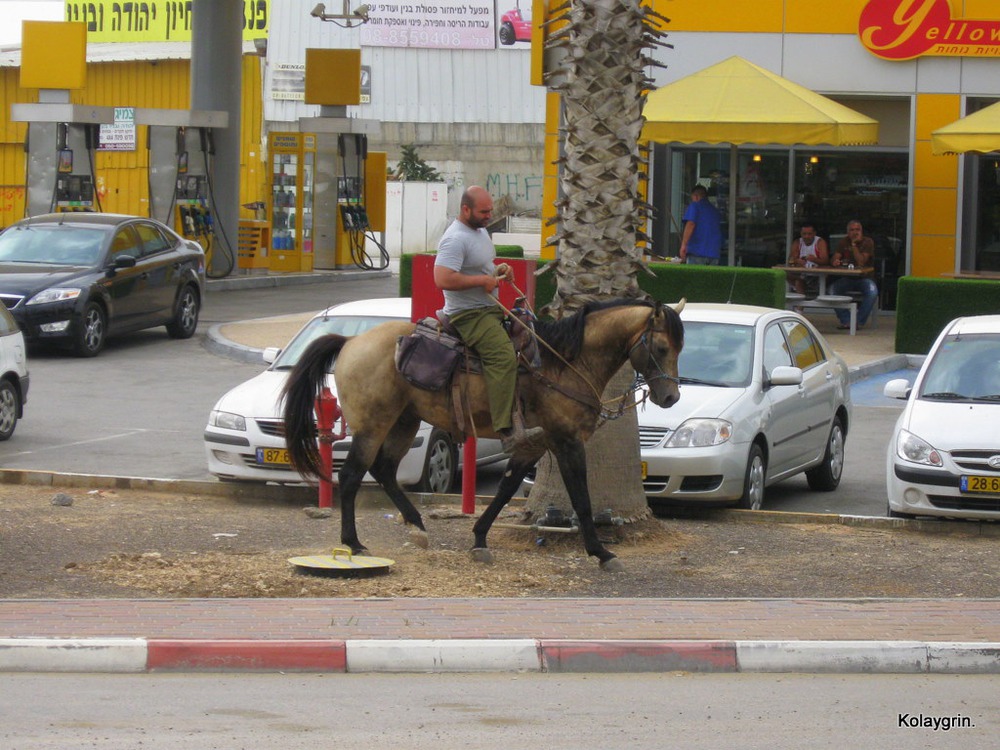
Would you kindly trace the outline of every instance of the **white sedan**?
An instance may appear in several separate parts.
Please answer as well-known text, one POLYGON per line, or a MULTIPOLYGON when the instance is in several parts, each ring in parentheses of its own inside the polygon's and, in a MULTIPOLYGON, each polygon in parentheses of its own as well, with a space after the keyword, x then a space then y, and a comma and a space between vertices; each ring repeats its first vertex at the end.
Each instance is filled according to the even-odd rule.
MULTIPOLYGON (((385 322, 410 318, 411 298, 384 298, 343 303, 317 314, 293 338, 284 349, 266 349, 263 360, 270 363, 269 369, 227 392, 212 409, 204 434, 209 471, 223 481, 256 481, 294 484, 305 480, 290 466, 284 438, 284 427, 278 401, 289 372, 312 341, 331 332, 352 337, 385 322)), ((422 422, 410 451, 404 457, 396 474, 400 483, 426 492, 443 493, 452 490, 459 467, 457 447, 448 433, 422 422)), ((482 465, 506 459, 497 440, 477 440, 477 464, 482 465)), ((352 441, 349 436, 333 445, 334 472, 339 471, 352 441)), ((328 384, 336 396, 335 385, 331 376, 328 384)), ((364 481, 373 481, 369 474, 364 481)))
POLYGON ((889 516, 909 518, 922 515, 976 519, 1000 519, 1000 367, 1000 314, 957 318, 945 326, 922 365, 911 388, 908 379, 893 379, 884 386, 885 396, 909 400, 896 424, 888 447, 886 472, 889 516))
POLYGON ((843 470, 846 436, 850 425, 851 411, 848 367, 806 318, 793 311, 729 304, 687 303, 682 312, 685 343, 678 363, 682 398, 668 410, 646 404, 638 414, 644 488, 651 507, 737 504, 742 508, 761 509, 766 487, 804 471, 811 489, 830 492, 838 487, 843 470))

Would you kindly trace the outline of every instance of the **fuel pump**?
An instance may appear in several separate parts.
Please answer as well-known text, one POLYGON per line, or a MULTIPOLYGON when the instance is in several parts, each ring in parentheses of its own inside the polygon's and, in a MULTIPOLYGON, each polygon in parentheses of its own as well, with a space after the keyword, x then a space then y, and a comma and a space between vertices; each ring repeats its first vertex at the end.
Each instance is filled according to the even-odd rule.
MULTIPOLYGON (((49 209, 51 212, 94 211, 95 202, 94 177, 94 160, 93 153, 97 148, 99 137, 99 126, 95 124, 81 124, 56 122, 56 175, 49 209), (76 158, 77 153, 86 158, 76 158)), ((97 211, 101 210, 98 197, 97 202, 97 211)))
POLYGON ((337 261, 339 266, 351 263, 362 269, 385 269, 389 262, 388 253, 372 230, 366 208, 367 203, 366 196, 365 165, 367 158, 367 134, 340 134, 337 139, 338 151, 341 167, 337 183, 337 261), (368 251, 368 241, 373 242, 380 252, 377 262, 368 251))

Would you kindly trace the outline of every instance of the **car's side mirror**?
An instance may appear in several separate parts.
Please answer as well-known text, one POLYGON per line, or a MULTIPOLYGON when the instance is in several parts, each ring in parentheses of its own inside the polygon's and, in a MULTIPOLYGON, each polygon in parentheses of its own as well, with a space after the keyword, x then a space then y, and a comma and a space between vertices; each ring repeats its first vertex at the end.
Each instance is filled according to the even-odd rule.
POLYGON ((268 347, 263 350, 262 356, 263 360, 266 364, 272 364, 281 352, 281 347, 268 347))
POLYGON ((803 374, 801 369, 797 367, 787 366, 778 366, 772 370, 767 381, 768 387, 787 385, 796 386, 801 385, 803 378, 803 374))
POLYGON ((137 262, 135 257, 127 254, 122 254, 114 257, 110 266, 109 271, 114 272, 121 269, 135 267, 137 262))
POLYGON ((886 383, 883 390, 883 395, 889 398, 904 400, 908 399, 912 388, 911 383, 906 379, 892 379, 886 383))

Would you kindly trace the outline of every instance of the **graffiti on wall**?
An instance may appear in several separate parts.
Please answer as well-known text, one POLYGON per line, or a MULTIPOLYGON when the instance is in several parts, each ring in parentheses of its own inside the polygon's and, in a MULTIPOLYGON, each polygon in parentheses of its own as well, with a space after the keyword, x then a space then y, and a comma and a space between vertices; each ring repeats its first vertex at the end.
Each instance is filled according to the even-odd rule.
POLYGON ((539 175, 526 175, 518 173, 509 173, 495 172, 487 175, 485 187, 490 194, 495 198, 507 196, 519 205, 540 205, 542 197, 543 176, 539 175))

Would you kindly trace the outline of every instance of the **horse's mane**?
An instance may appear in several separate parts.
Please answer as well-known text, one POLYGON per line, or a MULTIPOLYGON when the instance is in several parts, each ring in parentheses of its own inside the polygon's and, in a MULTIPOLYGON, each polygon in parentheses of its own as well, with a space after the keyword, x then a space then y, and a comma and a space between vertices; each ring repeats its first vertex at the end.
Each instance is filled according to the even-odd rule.
MULTIPOLYGON (((624 306, 640 306, 653 307, 658 303, 648 299, 622 298, 587 302, 583 307, 571 316, 555 321, 540 320, 535 323, 536 333, 567 361, 573 361, 578 355, 582 346, 587 318, 593 312, 624 306)), ((679 316, 667 313, 670 338, 678 342, 682 341, 683 331, 679 316)), ((673 308, 664 307, 674 313, 673 308)))

